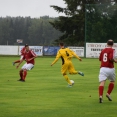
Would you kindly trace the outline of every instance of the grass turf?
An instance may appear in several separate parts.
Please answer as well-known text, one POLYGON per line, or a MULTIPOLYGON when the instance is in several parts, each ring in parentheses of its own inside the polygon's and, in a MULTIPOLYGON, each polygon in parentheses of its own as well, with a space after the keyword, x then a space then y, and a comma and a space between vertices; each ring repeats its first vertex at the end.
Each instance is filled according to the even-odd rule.
MULTIPOLYGON (((112 97, 113 101, 111 102, 108 101, 105 96, 107 89, 109 81, 106 82, 103 100, 105 101, 101 104, 99 103, 98 98, 98 77, 100 62, 96 59, 87 59, 83 58, 81 62, 76 59, 73 59, 73 62, 75 69, 84 72, 85 76, 83 77, 79 75, 69 75, 68 73, 69 78, 75 81, 75 85, 71 88, 67 88, 67 82, 66 82, 61 74, 60 70, 61 66, 61 60, 58 61, 55 65, 51 67, 50 65, 51 63, 54 59, 53 57, 38 57, 36 60, 35 68, 28 72, 28 74, 26 78, 26 82, 21 82, 17 81, 19 78, 19 69, 16 69, 15 66, 12 66, 12 61, 19 59, 19 57, 0 57, 0 117, 91 117, 89 116, 98 117, 115 117, 117 116, 116 111, 117 101, 116 96, 117 98, 117 92, 116 94, 117 87, 115 83, 115 88, 112 93, 112 97)), ((117 68, 117 65, 115 65, 115 68, 117 68)))

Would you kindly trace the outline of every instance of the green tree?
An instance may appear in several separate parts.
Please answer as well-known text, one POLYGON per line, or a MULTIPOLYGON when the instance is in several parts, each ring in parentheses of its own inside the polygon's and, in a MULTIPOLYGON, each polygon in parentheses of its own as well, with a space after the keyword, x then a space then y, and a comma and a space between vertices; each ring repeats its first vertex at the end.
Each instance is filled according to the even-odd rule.
POLYGON ((20 17, 10 17, 0 18, 0 45, 4 45, 8 44, 10 45, 19 44, 15 41, 18 39, 23 39, 23 43, 22 44, 28 43, 30 45, 52 45, 53 41, 58 38, 61 34, 61 32, 52 27, 52 26, 49 22, 49 21, 53 22, 56 18, 50 18, 49 16, 45 16, 38 18, 22 17, 18 16, 20 17))
POLYGON ((10 27, 10 23, 8 19, 6 19, 2 18, 1 21, 0 26, 0 30, 1 34, 0 32, 1 36, 0 34, 1 39, 0 40, 1 44, 6 45, 11 42, 10 41, 10 39, 9 41, 10 37, 9 39, 11 30, 10 27))
MULTIPOLYGON (((75 45, 84 46, 85 38, 85 10, 87 10, 85 6, 87 5, 85 4, 102 4, 106 3, 113 4, 111 3, 115 4, 117 1, 117 0, 113 0, 113 2, 112 2, 109 0, 102 0, 104 1, 100 0, 96 1, 97 0, 62 0, 65 2, 66 6, 66 8, 60 8, 62 7, 52 5, 51 7, 55 9, 58 12, 62 12, 67 16, 59 16, 59 18, 54 22, 50 22, 53 27, 58 30, 62 32, 63 34, 59 39, 59 40, 55 42, 62 41, 63 41, 68 45, 75 45)), ((92 7, 89 8, 91 9, 88 9, 89 14, 90 14, 95 11, 92 10, 94 10, 94 6, 92 7)), ((101 22, 100 24, 99 22, 100 26, 102 26, 101 22)), ((96 11, 95 14, 96 16, 96 11)), ((106 7, 108 7, 107 5, 106 7)), ((90 25, 90 22, 89 23, 90 25)))
POLYGON ((50 24, 49 21, 53 22, 55 20, 52 18, 50 18, 46 16, 42 17, 39 18, 41 19, 38 19, 36 18, 32 19, 32 25, 29 27, 28 32, 29 37, 27 38, 29 39, 31 44, 36 45, 52 45, 53 40, 54 40, 60 35, 61 35, 60 31, 55 30, 50 24))
POLYGON ((105 42, 109 39, 113 39, 116 43, 117 37, 117 32, 116 28, 117 22, 117 14, 116 16, 117 10, 117 5, 111 4, 103 4, 99 5, 87 5, 86 8, 87 6, 86 17, 86 41, 89 42, 105 42), (90 14, 89 9, 90 9, 93 8, 93 10, 90 14))

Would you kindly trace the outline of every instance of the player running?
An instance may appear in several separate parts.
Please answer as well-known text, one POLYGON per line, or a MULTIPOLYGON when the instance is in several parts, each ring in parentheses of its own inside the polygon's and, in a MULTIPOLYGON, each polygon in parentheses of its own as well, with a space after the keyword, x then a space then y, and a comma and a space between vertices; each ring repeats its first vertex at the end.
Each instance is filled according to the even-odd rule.
POLYGON ((83 60, 78 56, 71 50, 68 48, 64 48, 64 43, 60 43, 60 45, 59 43, 60 49, 57 54, 55 59, 52 63, 51 66, 52 66, 57 62, 60 57, 61 57, 62 62, 62 66, 61 71, 63 75, 63 76, 66 80, 68 82, 68 86, 71 87, 73 85, 70 81, 69 77, 67 76, 67 72, 68 70, 69 74, 81 74, 79 75, 84 76, 84 74, 82 72, 78 71, 75 70, 73 65, 71 61, 72 57, 74 56, 81 61, 83 60))
POLYGON ((25 45, 21 50, 20 52, 21 54, 20 60, 17 60, 13 62, 12 63, 14 67, 15 63, 19 63, 21 61, 26 50, 26 46, 29 44, 25 44, 25 45))
POLYGON ((22 67, 19 73, 20 75, 20 79, 17 81, 25 81, 26 75, 27 75, 27 71, 32 69, 33 68, 35 63, 34 59, 37 57, 35 53, 31 50, 30 50, 28 45, 25 46, 26 50, 24 54, 23 53, 23 58, 22 59, 16 67, 17 69, 22 62, 23 62, 24 59, 26 62, 22 67))
POLYGON ((106 96, 110 102, 111 101, 113 100, 111 99, 110 95, 114 87, 115 77, 115 73, 114 62, 117 62, 117 60, 113 59, 115 58, 115 51, 112 47, 114 43, 113 40, 108 40, 107 43, 107 47, 101 51, 99 58, 99 59, 101 62, 100 70, 99 75, 99 83, 100 81, 99 90, 99 103, 101 103, 104 101, 102 100, 103 96, 104 86, 107 79, 111 80, 110 81, 110 83, 109 83, 107 92, 106 96))

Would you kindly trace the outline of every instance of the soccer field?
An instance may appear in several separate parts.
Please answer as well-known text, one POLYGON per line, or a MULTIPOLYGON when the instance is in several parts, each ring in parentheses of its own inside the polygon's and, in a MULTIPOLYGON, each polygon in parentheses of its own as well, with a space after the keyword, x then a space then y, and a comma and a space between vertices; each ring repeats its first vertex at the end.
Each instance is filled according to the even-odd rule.
MULTIPOLYGON (((63 77, 60 71, 61 65, 61 60, 58 61, 55 65, 51 67, 50 65, 51 63, 54 59, 54 57, 40 57, 36 58, 35 62, 36 62, 34 69, 28 72, 28 74, 26 78, 26 82, 21 82, 17 81, 19 78, 19 72, 20 68, 16 70, 16 66, 12 66, 12 62, 15 60, 19 59, 19 57, 0 57, 0 117, 117 117, 117 110, 116 112, 117 104, 117 86, 116 84, 111 96, 112 96, 113 101, 111 102, 108 101, 105 96, 107 89, 109 81, 106 82, 106 86, 105 87, 103 101, 104 101, 101 105, 98 100, 98 77, 100 62, 96 59, 87 59, 83 58, 81 62, 75 58, 72 60, 75 68, 76 70, 81 71, 86 75, 83 77, 79 75, 69 75, 68 73, 69 78, 75 81, 74 87, 70 88, 67 87, 67 83, 63 77)), ((116 72, 117 70, 117 64, 115 64, 116 72)), ((22 63, 20 67, 23 65, 22 63)))

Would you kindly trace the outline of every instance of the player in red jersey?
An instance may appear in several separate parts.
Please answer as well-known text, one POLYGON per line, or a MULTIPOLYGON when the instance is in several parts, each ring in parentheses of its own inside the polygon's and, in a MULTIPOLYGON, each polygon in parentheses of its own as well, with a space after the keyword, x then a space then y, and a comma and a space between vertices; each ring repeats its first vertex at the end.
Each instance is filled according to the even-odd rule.
POLYGON ((102 100, 103 96, 104 86, 107 79, 111 80, 110 81, 109 86, 108 84, 108 89, 106 94, 106 98, 107 97, 109 101, 113 101, 112 100, 110 96, 111 93, 114 87, 115 78, 115 74, 114 61, 116 64, 117 60, 115 60, 115 50, 112 48, 114 43, 113 40, 108 40, 107 43, 107 47, 101 51, 99 58, 99 59, 101 63, 99 75, 99 83, 100 81, 99 90, 99 103, 101 103, 104 101, 102 100))
POLYGON ((21 61, 26 50, 26 46, 29 44, 24 44, 26 45, 22 48, 20 52, 21 54, 20 60, 17 60, 12 63, 14 67, 15 63, 19 63, 21 61))
POLYGON ((19 73, 20 75, 20 79, 17 81, 25 81, 26 75, 27 75, 27 71, 32 69, 33 68, 35 63, 34 59, 37 57, 35 53, 31 50, 30 50, 28 45, 25 46, 26 50, 24 54, 22 59, 16 67, 17 69, 19 66, 23 61, 24 59, 26 62, 22 67, 19 73))

